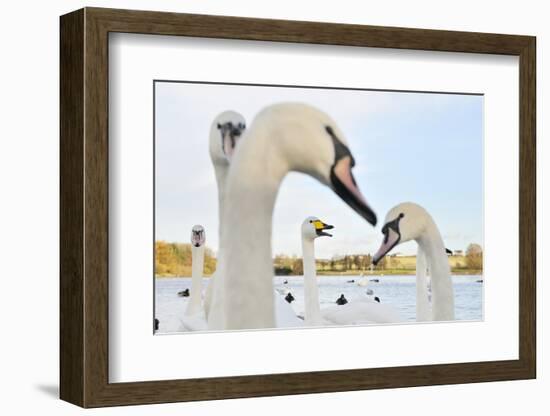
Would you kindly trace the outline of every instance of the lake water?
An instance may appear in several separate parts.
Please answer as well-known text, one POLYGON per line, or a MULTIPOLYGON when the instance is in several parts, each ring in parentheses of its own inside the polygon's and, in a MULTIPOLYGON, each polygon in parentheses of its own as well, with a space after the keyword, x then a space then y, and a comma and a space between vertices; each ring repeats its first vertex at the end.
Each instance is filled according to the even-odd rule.
MULTIPOLYGON (((349 300, 362 298, 367 296, 367 290, 372 290, 374 296, 380 297, 380 302, 389 304, 396 307, 404 321, 416 321, 416 285, 414 276, 373 276, 362 277, 356 276, 323 276, 318 278, 321 308, 334 305, 337 298, 342 294, 349 300), (367 286, 361 286, 358 282, 367 282, 367 286), (376 283, 371 279, 380 279, 376 283)), ((178 292, 187 288, 191 289, 191 278, 156 278, 155 304, 156 316, 161 322, 159 333, 178 332, 177 319, 185 310, 189 298, 177 296, 178 292)), ((455 320, 483 320, 483 283, 478 282, 481 276, 452 276, 455 296, 455 320)), ((285 293, 291 292, 295 300, 290 304, 298 315, 304 311, 303 276, 275 276, 274 281, 274 287, 285 293)), ((205 290, 210 279, 203 279, 203 290, 205 290)))

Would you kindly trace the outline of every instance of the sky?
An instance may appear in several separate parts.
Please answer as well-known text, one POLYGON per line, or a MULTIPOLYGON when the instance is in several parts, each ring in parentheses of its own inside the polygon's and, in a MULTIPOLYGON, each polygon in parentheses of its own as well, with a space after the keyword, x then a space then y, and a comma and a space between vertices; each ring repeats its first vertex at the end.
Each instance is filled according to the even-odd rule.
MULTIPOLYGON (((348 207, 332 190, 307 175, 292 172, 284 179, 275 205, 272 242, 274 254, 301 255, 301 223, 308 216, 316 216, 335 227, 332 238, 321 238, 316 241, 316 258, 329 258, 337 255, 375 253, 382 240, 381 229, 385 215, 396 204, 407 201, 418 203, 428 210, 438 225, 447 247, 452 250, 465 250, 469 243, 483 244, 483 96, 410 92, 364 91, 186 83, 161 81, 155 84, 155 239, 173 242, 189 242, 191 227, 196 224, 204 225, 206 232, 206 245, 216 251, 218 246, 218 220, 217 191, 214 172, 208 153, 208 136, 211 123, 218 114, 227 110, 239 111, 250 125, 256 113, 267 105, 288 101, 308 103, 328 113, 345 135, 356 162, 353 172, 359 187, 378 217, 378 224, 374 229, 348 207)), ((394 249, 391 253, 416 254, 416 243, 408 242, 394 249)))

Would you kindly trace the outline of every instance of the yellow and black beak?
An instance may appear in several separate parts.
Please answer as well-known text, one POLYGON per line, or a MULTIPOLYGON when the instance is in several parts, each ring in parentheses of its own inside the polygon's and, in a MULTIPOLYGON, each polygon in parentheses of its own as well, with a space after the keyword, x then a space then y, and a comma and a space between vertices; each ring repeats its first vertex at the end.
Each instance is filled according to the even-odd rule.
POLYGON ((332 234, 325 232, 325 230, 329 230, 334 228, 334 226, 326 224, 320 220, 314 220, 313 223, 317 236, 325 236, 332 237, 332 234))

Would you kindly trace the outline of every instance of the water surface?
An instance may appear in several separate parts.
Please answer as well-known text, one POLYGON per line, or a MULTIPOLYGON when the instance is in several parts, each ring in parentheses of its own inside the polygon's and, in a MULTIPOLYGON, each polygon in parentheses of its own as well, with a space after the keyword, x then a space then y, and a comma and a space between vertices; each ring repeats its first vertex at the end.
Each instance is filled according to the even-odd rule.
MULTIPOLYGON (((414 322, 416 318, 416 289, 414 276, 372 276, 323 276, 318 278, 321 308, 335 305, 336 300, 342 293, 349 301, 366 297, 369 290, 383 302, 394 306, 399 312, 403 320, 414 322)), ((191 289, 191 278, 156 278, 155 304, 156 316, 161 322, 159 333, 179 332, 178 317, 184 312, 189 298, 179 297, 177 293, 187 288, 191 289)), ((479 282, 481 276, 452 276, 455 298, 455 320, 460 321, 483 320, 483 283, 479 282)), ((304 307, 303 276, 275 276, 274 281, 274 287, 284 294, 291 292, 295 300, 290 304, 297 314, 302 314, 304 307)), ((205 290, 210 279, 203 279, 203 290, 205 290)))

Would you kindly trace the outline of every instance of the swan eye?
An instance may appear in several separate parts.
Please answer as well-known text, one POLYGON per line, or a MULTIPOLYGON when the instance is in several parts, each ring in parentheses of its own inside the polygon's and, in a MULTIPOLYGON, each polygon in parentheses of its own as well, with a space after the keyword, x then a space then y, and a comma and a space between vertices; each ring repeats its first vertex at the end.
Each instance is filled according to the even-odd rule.
POLYGON ((310 219, 309 223, 313 223, 312 219, 311 221, 310 219))

